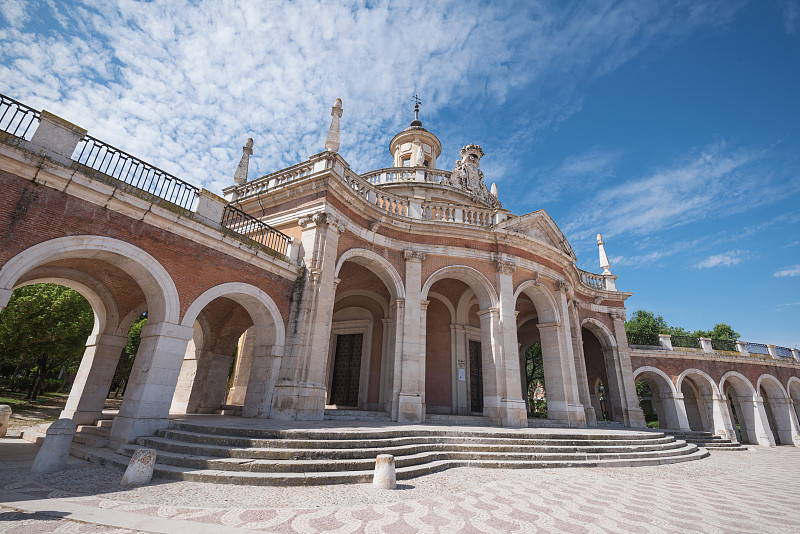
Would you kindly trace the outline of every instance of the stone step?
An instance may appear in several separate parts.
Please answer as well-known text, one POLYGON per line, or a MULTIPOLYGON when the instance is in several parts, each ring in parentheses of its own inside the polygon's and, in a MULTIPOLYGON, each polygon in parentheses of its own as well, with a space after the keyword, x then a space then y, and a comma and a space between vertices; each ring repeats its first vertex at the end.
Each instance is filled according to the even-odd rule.
POLYGON ((536 454, 540 453, 561 454, 612 454, 633 453, 644 449, 659 452, 684 447, 684 442, 673 441, 655 444, 651 443, 622 446, 618 445, 605 446, 581 445, 503 445, 487 443, 479 443, 475 444, 430 442, 395 446, 360 448, 279 448, 255 447, 249 443, 229 443, 213 444, 192 442, 184 439, 188 436, 166 432, 162 437, 144 437, 137 440, 137 444, 167 452, 225 458, 250 459, 297 460, 318 459, 373 459, 379 454, 390 454, 397 456, 429 452, 467 453, 471 452, 490 453, 536 454))
MULTIPOLYGON (((213 469, 225 471, 236 471, 282 473, 293 473, 355 471, 369 470, 375 466, 375 458, 351 459, 275 460, 263 460, 247 458, 222 458, 174 453, 157 450, 157 463, 167 465, 200 469, 213 469)), ((688 445, 667 452, 646 450, 624 453, 598 454, 574 453, 498 453, 469 451, 465 452, 425 452, 407 455, 395 456, 395 464, 398 468, 445 460, 470 461, 520 462, 557 461, 598 461, 611 459, 620 460, 631 460, 690 454, 698 450, 697 446, 688 445)), ((124 446, 118 451, 125 455, 132 455, 137 446, 124 446)))
MULTIPOLYGON (((266 486, 309 485, 344 483, 366 483, 371 481, 374 472, 372 468, 363 471, 337 472, 271 473, 241 471, 227 471, 189 468, 156 463, 154 476, 175 480, 266 486)), ((623 467, 660 465, 697 460, 707 457, 709 453, 703 449, 694 448, 692 452, 649 458, 557 461, 536 460, 518 461, 486 460, 438 460, 416 465, 397 468, 397 480, 404 480, 454 467, 511 468, 529 469, 567 467, 623 467)), ((88 458, 101 464, 122 469, 127 468, 128 458, 117 454, 88 458)))
POLYGON ((77 425, 77 433, 88 435, 100 436, 101 437, 108 438, 111 431, 111 427, 103 427, 84 425, 77 425))
POLYGON ((411 433, 417 437, 482 438, 515 439, 519 440, 532 439, 537 440, 546 439, 583 441, 588 440, 617 441, 659 439, 665 438, 665 434, 643 431, 609 432, 593 429, 573 432, 545 433, 516 429, 504 431, 496 431, 480 428, 452 429, 399 427, 357 429, 347 428, 298 429, 286 430, 250 428, 223 427, 181 422, 174 422, 169 424, 169 429, 219 436, 241 437, 254 439, 291 440, 322 440, 328 442, 339 440, 347 447, 346 441, 351 440, 371 441, 378 439, 401 438, 407 437, 411 433))
POLYGON ((92 447, 106 447, 109 442, 108 438, 90 434, 82 433, 76 433, 73 437, 72 442, 92 447))
POLYGON ((350 409, 329 408, 324 410, 324 420, 341 420, 364 421, 380 421, 391 422, 391 415, 387 412, 370 411, 350 409))
POLYGON ((97 421, 95 425, 96 426, 102 428, 106 428, 110 429, 112 427, 113 423, 113 418, 109 419, 102 419, 97 421))
POLYGON ((364 448, 381 449, 399 446, 425 444, 462 444, 470 446, 499 445, 515 446, 520 445, 555 446, 608 446, 657 445, 676 442, 675 438, 656 434, 646 434, 634 440, 632 435, 627 439, 589 439, 601 437, 596 435, 586 437, 569 435, 558 437, 537 435, 517 436, 510 434, 499 437, 481 433, 466 436, 442 435, 427 435, 415 432, 412 436, 406 432, 403 436, 381 438, 374 436, 368 439, 362 439, 358 432, 349 439, 334 439, 350 433, 338 433, 319 436, 315 439, 267 439, 221 434, 212 434, 200 431, 183 430, 184 425, 171 425, 170 429, 158 431, 157 437, 200 444, 245 448, 270 448, 291 450, 302 449, 343 449, 364 448))
POLYGON ((499 425, 488 417, 477 415, 458 415, 436 414, 426 414, 425 420, 425 424, 465 425, 476 426, 487 426, 498 427, 499 425))

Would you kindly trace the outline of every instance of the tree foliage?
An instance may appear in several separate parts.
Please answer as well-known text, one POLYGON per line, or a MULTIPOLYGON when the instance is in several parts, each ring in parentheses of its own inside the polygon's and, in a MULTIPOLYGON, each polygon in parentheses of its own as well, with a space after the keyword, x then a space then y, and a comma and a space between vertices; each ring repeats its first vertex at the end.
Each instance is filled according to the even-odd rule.
POLYGON ((127 341, 117 366, 112 384, 118 387, 126 383, 129 377, 141 340, 141 334, 142 330, 147 323, 147 314, 144 313, 134 321, 127 334, 127 341))
POLYGON ((665 334, 680 336, 698 337, 705 337, 714 339, 735 340, 739 339, 739 334, 730 326, 724 323, 717 323, 712 330, 700 330, 690 331, 682 327, 669 325, 663 317, 646 310, 636 310, 631 314, 630 318, 625 324, 626 333, 631 334, 646 334, 650 335, 665 334))
POLYGON ((41 392, 45 379, 62 368, 71 371, 76 371, 83 354, 86 341, 93 328, 94 315, 89 303, 76 291, 54 284, 33 284, 15 290, 7 306, 0 314, 0 362, 14 366, 14 377, 21 373, 35 372, 37 378, 28 394, 34 399, 41 392))

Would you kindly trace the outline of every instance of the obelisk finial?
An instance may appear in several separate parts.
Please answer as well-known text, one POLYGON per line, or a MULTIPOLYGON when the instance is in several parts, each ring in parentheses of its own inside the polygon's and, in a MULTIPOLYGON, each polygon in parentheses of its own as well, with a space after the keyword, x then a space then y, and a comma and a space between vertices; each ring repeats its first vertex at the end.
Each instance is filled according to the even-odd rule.
POLYGON ((331 112, 332 118, 331 123, 325 144, 325 149, 329 151, 338 152, 340 145, 340 128, 339 121, 343 113, 342 100, 337 98, 331 112))
POLYGON ((253 153, 252 146, 253 148, 253 139, 249 137, 243 149, 243 153, 234 175, 234 181, 236 185, 241 185, 247 182, 249 165, 249 158, 253 153))
POLYGON ((600 266, 603 270, 602 275, 611 275, 610 264, 606 253, 604 247, 604 243, 601 234, 597 234, 597 244, 599 248, 599 254, 600 266))

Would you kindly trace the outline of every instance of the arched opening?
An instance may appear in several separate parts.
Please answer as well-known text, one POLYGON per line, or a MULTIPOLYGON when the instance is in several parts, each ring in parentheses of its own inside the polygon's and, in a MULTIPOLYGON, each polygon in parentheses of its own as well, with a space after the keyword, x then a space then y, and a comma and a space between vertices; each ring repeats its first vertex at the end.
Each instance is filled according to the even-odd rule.
MULTIPOLYGON (((160 325, 165 322, 178 323, 178 295, 170 276, 154 258, 140 249, 119 240, 95 236, 72 236, 44 242, 29 248, 8 261, 0 271, 0 290, 11 290, 21 285, 36 282, 52 282, 74 287, 89 300, 97 318, 95 328, 87 341, 82 360, 62 416, 71 418, 78 424, 91 424, 100 417, 131 324, 145 309, 151 322, 149 331, 143 333, 119 416, 115 419, 111 437, 119 443, 127 442, 146 430, 151 431, 155 420, 166 421, 170 405, 160 400, 172 392, 177 374, 176 362, 169 361, 169 351, 156 349, 159 342, 166 342, 160 325), (142 403, 144 397, 151 401, 142 403)), ((5 306, 9 293, 0 291, 0 305, 5 306)))
POLYGON ((772 436, 776 445, 793 445, 798 442, 796 425, 790 399, 778 380, 773 375, 762 375, 758 381, 758 390, 763 402, 764 409, 772 436))
POLYGON ((494 291, 485 277, 471 268, 455 266, 445 268, 433 274, 425 283, 422 289, 424 337, 424 400, 426 413, 435 414, 483 415, 495 419, 500 418, 501 387, 498 382, 492 334, 498 332, 499 318, 494 291))
POLYGON ((171 412, 176 413, 207 413, 240 414, 244 417, 269 417, 284 348, 285 330, 283 319, 273 300, 261 290, 248 284, 228 283, 211 288, 198 297, 190 306, 184 316, 182 326, 192 329, 192 337, 186 345, 179 378, 172 401, 171 412), (226 405, 226 399, 229 395, 229 385, 236 382, 234 359, 240 357, 239 371, 246 374, 246 382, 239 376, 243 399, 241 405, 226 405), (236 348, 246 331, 247 345, 236 348), (243 353, 249 355, 246 364, 240 360, 243 353))
POLYGON ((403 293, 402 283, 394 268, 388 261, 371 251, 352 249, 343 254, 337 265, 337 281, 326 371, 326 404, 328 409, 350 409, 389 412, 392 406, 395 369, 395 350, 398 313, 396 303, 403 293))
POLYGON ((754 444, 770 444, 766 436, 759 440, 758 423, 760 418, 757 412, 755 402, 755 389, 746 377, 737 373, 730 372, 724 375, 720 383, 720 389, 728 404, 731 423, 736 432, 738 440, 743 443, 754 444))
POLYGON ((800 380, 796 377, 791 377, 788 383, 788 391, 789 397, 793 407, 797 421, 800 423, 800 380))
POLYGON ((622 410, 619 400, 619 394, 611 378, 615 378, 613 368, 610 368, 606 356, 607 349, 605 349, 596 335, 584 326, 581 331, 587 377, 589 382, 591 395, 597 398, 601 408, 600 412, 595 405, 596 417, 598 421, 623 421, 622 410))

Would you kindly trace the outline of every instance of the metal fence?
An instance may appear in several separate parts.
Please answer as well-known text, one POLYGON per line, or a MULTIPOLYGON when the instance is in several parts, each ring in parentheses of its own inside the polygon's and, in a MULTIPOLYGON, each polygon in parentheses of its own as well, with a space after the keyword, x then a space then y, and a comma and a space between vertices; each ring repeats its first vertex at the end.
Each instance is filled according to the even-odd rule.
POLYGON ((188 210, 192 210, 199 193, 199 189, 192 185, 119 149, 90 136, 86 135, 76 148, 73 159, 84 165, 96 170, 188 210))
POLYGON ((690 348, 701 349, 699 338, 691 336, 683 336, 673 335, 671 337, 672 347, 690 348))
POLYGON ((711 345, 713 350, 735 351, 737 350, 735 341, 726 339, 715 339, 711 338, 711 345))
POLYGON ((657 346, 660 346, 659 337, 657 334, 641 333, 626 333, 627 340, 629 345, 657 346))
POLYGON ((786 347, 777 346, 775 347, 777 356, 785 358, 789 358, 793 359, 794 357, 792 353, 791 349, 790 349, 786 347))
POLYGON ((267 224, 228 204, 224 210, 221 224, 225 227, 285 256, 287 255, 289 245, 291 238, 267 224))
POLYGON ((35 124, 38 125, 40 112, 4 95, 0 94, 0 130, 15 136, 29 140, 35 130, 35 124))
POLYGON ((767 346, 763 344, 757 343, 750 343, 746 343, 746 348, 747 352, 757 354, 769 355, 769 351, 767 346))

